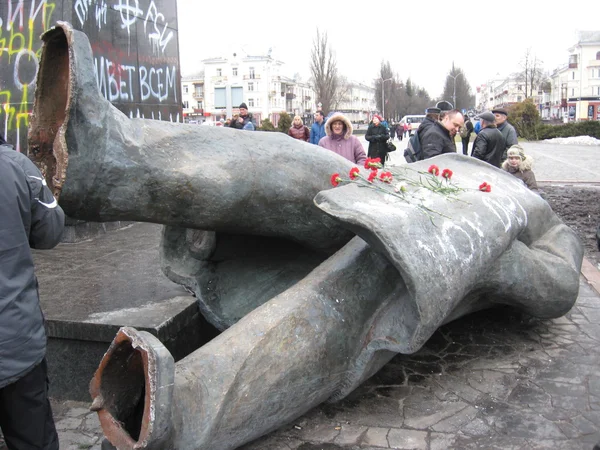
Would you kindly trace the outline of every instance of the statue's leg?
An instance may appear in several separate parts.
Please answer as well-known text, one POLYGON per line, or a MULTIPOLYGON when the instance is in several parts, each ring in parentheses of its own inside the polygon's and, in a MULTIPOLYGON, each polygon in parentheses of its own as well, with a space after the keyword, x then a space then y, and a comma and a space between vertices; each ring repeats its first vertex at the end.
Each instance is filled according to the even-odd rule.
MULTIPOLYGON (((105 356, 91 384, 91 392, 106 436, 115 444, 129 442, 124 448, 133 448, 134 442, 145 442, 154 422, 163 423, 165 417, 171 417, 170 448, 185 449, 233 449, 282 425, 328 399, 338 397, 348 384, 378 369, 394 355, 391 351, 371 352, 371 358, 358 358, 372 340, 371 332, 382 310, 390 301, 404 303, 406 315, 416 314, 411 308, 403 283, 397 271, 385 258, 374 252, 360 238, 355 238, 341 250, 318 267, 304 280, 253 311, 212 341, 176 364, 172 402, 167 400, 161 405, 144 403, 153 400, 148 395, 135 397, 143 406, 122 405, 134 397, 119 395, 124 391, 135 391, 131 386, 133 380, 138 380, 138 391, 143 391, 142 385, 153 387, 157 384, 150 373, 143 373, 139 364, 133 367, 133 374, 117 377, 106 370, 113 367, 120 372, 122 366, 110 363, 113 359, 128 360, 154 359, 135 354, 148 352, 128 344, 144 338, 133 330, 121 331, 105 356), (144 411, 144 416, 131 419, 135 411, 144 411)), ((149 441, 138 448, 154 448, 149 441)))

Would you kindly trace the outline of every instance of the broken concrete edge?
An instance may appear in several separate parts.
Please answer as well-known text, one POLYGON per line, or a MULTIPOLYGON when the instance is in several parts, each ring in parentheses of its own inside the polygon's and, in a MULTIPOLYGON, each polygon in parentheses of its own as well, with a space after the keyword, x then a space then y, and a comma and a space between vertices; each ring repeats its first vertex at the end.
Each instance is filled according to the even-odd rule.
MULTIPOLYGON (((89 391, 93 401, 90 411, 97 411, 103 432, 109 441, 118 448, 162 448, 169 439, 171 431, 171 417, 169 408, 157 417, 156 411, 157 405, 170 405, 172 400, 175 369, 173 357, 165 346, 152 334, 129 327, 123 327, 118 332, 101 362, 89 385, 89 391), (140 424, 139 435, 131 436, 129 426, 121 421, 120 410, 110 390, 112 383, 133 371, 142 371, 142 385, 129 386, 128 392, 141 391, 143 399, 130 399, 143 402, 143 417, 140 424), (132 361, 136 353, 141 356, 142 368, 132 361)), ((134 376, 133 383, 141 381, 134 376)))
POLYGON ((599 296, 600 294, 600 271, 594 264, 584 257, 582 265, 581 272, 586 281, 599 296))

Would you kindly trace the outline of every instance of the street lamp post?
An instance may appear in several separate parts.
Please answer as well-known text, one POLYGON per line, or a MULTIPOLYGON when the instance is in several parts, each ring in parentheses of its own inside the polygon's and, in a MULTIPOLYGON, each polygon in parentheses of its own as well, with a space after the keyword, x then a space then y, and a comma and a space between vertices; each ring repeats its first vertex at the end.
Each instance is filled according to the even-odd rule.
POLYGON ((384 85, 386 81, 391 81, 393 78, 384 79, 380 78, 381 82, 382 92, 382 116, 383 120, 386 120, 385 117, 384 95, 384 85))
POLYGON ((453 105, 456 109, 456 80, 458 77, 459 76, 463 74, 460 72, 455 75, 456 76, 448 75, 454 80, 453 93, 453 105))

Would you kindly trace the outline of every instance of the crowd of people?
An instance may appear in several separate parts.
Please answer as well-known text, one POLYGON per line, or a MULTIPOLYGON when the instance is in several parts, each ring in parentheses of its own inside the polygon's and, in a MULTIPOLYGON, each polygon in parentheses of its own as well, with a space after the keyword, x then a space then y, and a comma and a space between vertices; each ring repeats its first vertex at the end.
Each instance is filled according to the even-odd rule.
MULTIPOLYGON (((390 152, 389 142, 398 139, 410 138, 411 144, 416 150, 416 160, 423 160, 447 153, 457 153, 456 137, 458 133, 462 146, 462 154, 468 156, 471 134, 476 133, 470 156, 507 171, 523 180, 530 189, 537 190, 537 186, 531 166, 532 159, 525 155, 523 148, 518 145, 516 129, 507 121, 508 113, 505 108, 497 108, 472 117, 456 109, 450 102, 440 101, 425 110, 425 118, 414 131, 410 123, 390 123, 378 114, 373 115, 364 137, 368 143, 367 154, 360 142, 353 134, 353 126, 350 120, 341 113, 332 113, 327 118, 321 110, 314 113, 314 122, 309 129, 299 115, 295 116, 287 134, 293 138, 319 146, 334 152, 356 164, 362 164, 367 158, 379 158, 383 167, 390 152)), ((232 128, 247 130, 256 130, 256 123, 244 102, 239 107, 239 113, 225 124, 232 128)))

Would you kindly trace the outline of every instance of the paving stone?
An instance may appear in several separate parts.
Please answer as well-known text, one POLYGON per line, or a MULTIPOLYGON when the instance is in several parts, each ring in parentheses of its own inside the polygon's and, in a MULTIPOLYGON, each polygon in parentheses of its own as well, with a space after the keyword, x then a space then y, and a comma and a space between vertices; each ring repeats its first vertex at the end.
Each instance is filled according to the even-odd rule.
POLYGON ((426 450, 428 446, 427 441, 428 433, 414 430, 398 429, 390 429, 388 436, 389 447, 395 449, 426 450))
POLYGON ((470 386, 462 379, 458 377, 447 374, 446 375, 436 378, 436 383, 448 390, 453 392, 462 400, 466 402, 475 403, 483 394, 470 386))
POLYGON ((553 396, 562 396, 579 397, 583 397, 587 395, 587 391, 585 386, 581 385, 576 385, 568 383, 552 381, 552 380, 539 379, 534 383, 541 388, 547 393, 553 396))
POLYGON ((387 437, 390 430, 389 428, 370 427, 366 432, 361 443, 361 444, 374 446, 377 447, 389 448, 387 437))
POLYGON ((91 437, 75 431, 65 431, 59 433, 60 450, 69 449, 71 445, 73 449, 80 450, 88 448, 98 443, 99 439, 98 437, 91 437))
MULTIPOLYGON (((255 441, 238 448, 237 450, 295 450, 308 444, 304 441, 292 438, 272 435, 255 441)), ((304 447, 306 450, 308 447, 304 447)))
POLYGON ((90 412, 89 408, 88 408, 74 407, 76 408, 68 409, 64 416, 76 418, 77 417, 81 417, 90 414, 90 412))
POLYGON ((417 409, 413 408, 405 408, 405 426, 416 429, 424 430, 441 421, 452 416, 458 412, 464 409, 468 406, 465 402, 446 402, 439 404, 434 407, 417 409))
POLYGON ((83 418, 79 417, 67 417, 55 422, 55 424, 57 431, 70 430, 74 430, 80 427, 83 422, 83 418))
POLYGON ((534 441, 529 441, 527 448, 531 450, 550 450, 548 449, 557 450, 591 450, 591 446, 582 447, 581 444, 576 444, 571 441, 544 440, 543 440, 538 440, 534 441))
POLYGON ((438 433, 432 432, 430 436, 430 450, 447 450, 455 448, 454 444, 456 440, 456 434, 450 434, 438 433))
POLYGON ((491 429, 484 420, 480 419, 481 418, 476 418, 466 425, 460 430, 465 435, 474 437, 487 435, 491 433, 491 429))
POLYGON ((486 393, 496 398, 504 399, 508 396, 517 382, 515 378, 509 375, 489 370, 483 370, 479 371, 476 371, 468 376, 468 384, 475 389, 481 392, 486 393))
POLYGON ((334 442, 335 444, 344 445, 354 445, 358 444, 363 435, 365 434, 369 427, 360 426, 345 425, 341 427, 339 434, 335 437, 334 442))
POLYGON ((582 434, 580 430, 576 427, 570 423, 566 422, 558 422, 556 425, 560 428, 561 432, 569 439, 576 439, 582 434))
POLYGON ((500 416, 496 416, 494 423, 494 428, 498 433, 511 436, 518 438, 531 439, 564 439, 565 436, 557 425, 538 414, 522 412, 514 409, 512 414, 504 414, 500 416))
POLYGON ((301 430, 299 430, 295 437, 313 442, 320 442, 324 443, 333 442, 336 437, 340 434, 339 426, 337 424, 329 422, 320 422, 316 423, 310 423, 301 430))
POLYGON ((540 405, 541 404, 550 405, 552 397, 539 387, 527 381, 516 386, 508 397, 506 402, 530 406, 540 405))
POLYGON ((89 412, 87 416, 85 416, 82 429, 85 431, 94 431, 101 430, 101 427, 99 418, 97 414, 95 413, 89 414, 89 412))
POLYGON ((458 411, 450 417, 439 422, 431 426, 431 429, 437 432, 455 433, 460 431, 465 426, 473 421, 479 412, 474 406, 468 406, 460 411, 458 411))

